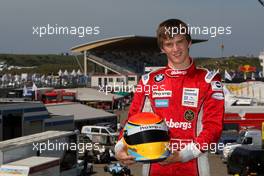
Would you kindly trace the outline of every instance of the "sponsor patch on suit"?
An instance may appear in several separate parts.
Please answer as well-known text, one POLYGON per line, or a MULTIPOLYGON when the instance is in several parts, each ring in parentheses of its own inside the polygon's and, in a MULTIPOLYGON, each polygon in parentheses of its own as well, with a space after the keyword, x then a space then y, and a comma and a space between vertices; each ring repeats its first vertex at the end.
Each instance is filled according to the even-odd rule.
POLYGON ((164 91, 153 91, 152 96, 153 98, 164 97, 171 97, 172 95, 172 91, 166 90, 164 91))
POLYGON ((197 88, 183 88, 182 100, 182 104, 183 106, 192 107, 197 107, 198 105, 199 89, 197 88))
POLYGON ((219 92, 215 93, 213 93, 212 96, 212 98, 219 100, 223 100, 224 98, 224 94, 219 92))
POLYGON ((160 81, 164 80, 164 74, 159 74, 155 76, 154 79, 155 82, 162 82, 160 81))
POLYGON ((168 107, 169 105, 169 100, 167 99, 155 99, 155 107, 168 107))
POLYGON ((219 81, 212 81, 211 83, 211 87, 213 91, 222 91, 223 89, 222 83, 219 81))
POLYGON ((195 117, 195 113, 191 110, 186 110, 184 114, 184 119, 188 121, 192 121, 194 118, 195 117))

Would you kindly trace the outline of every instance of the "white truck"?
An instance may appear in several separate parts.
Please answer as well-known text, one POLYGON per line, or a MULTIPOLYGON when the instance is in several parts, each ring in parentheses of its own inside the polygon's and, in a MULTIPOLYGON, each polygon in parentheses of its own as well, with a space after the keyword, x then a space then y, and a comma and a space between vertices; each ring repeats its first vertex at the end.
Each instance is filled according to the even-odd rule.
POLYGON ((241 131, 239 134, 239 136, 237 142, 233 143, 226 144, 226 145, 223 149, 223 153, 222 158, 221 156, 223 162, 226 163, 228 158, 234 150, 236 148, 243 145, 261 145, 262 143, 261 130, 255 129, 247 129, 249 130, 241 131))
POLYGON ((0 142, 0 166, 5 164, 27 158, 34 156, 49 157, 56 157, 60 158, 60 171, 61 176, 70 176, 77 175, 78 169, 77 165, 78 165, 77 161, 78 157, 77 142, 77 136, 75 132, 69 131, 47 131, 44 132, 26 136, 0 142))
POLYGON ((118 135, 119 134, 112 129, 112 128, 104 126, 83 126, 81 130, 81 134, 85 135, 90 141, 94 143, 98 143, 104 145, 113 145, 117 139, 118 135))

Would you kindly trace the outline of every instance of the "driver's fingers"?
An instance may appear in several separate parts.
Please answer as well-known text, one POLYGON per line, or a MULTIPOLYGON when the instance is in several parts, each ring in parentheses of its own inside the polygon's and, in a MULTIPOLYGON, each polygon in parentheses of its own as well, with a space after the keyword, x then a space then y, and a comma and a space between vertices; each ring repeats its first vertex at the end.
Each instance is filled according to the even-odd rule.
POLYGON ((130 155, 124 154, 126 155, 120 155, 116 157, 118 160, 134 160, 135 158, 135 157, 130 155))
POLYGON ((130 165, 135 163, 135 160, 121 160, 121 163, 124 165, 130 165))

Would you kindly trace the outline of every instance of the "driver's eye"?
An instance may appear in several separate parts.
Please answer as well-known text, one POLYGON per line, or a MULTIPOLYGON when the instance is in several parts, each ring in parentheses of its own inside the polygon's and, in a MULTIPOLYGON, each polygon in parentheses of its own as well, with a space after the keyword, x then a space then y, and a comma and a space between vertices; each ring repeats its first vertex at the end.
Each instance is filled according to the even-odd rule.
POLYGON ((172 47, 173 45, 173 43, 165 43, 165 46, 168 47, 172 47))

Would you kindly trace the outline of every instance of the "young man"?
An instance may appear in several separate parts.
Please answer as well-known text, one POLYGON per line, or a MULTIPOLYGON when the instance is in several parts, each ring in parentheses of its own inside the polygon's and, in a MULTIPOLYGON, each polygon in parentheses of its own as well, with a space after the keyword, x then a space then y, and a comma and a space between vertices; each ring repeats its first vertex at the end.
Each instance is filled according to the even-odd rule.
MULTIPOLYGON (((143 171, 144 175, 159 176, 205 176, 210 175, 209 170, 209 166, 207 156, 207 152, 210 148, 210 144, 217 142, 221 134, 222 128, 222 123, 224 111, 224 98, 220 76, 216 73, 210 72, 206 70, 196 68, 192 59, 189 55, 189 49, 191 45, 191 36, 189 35, 187 25, 183 22, 177 19, 170 19, 161 23, 157 30, 157 37, 159 46, 162 52, 166 54, 168 61, 167 67, 150 73, 143 76, 139 84, 140 87, 149 86, 151 88, 156 87, 150 91, 137 91, 135 95, 129 111, 128 118, 142 111, 152 111, 160 116, 164 118, 169 128, 170 133, 172 154, 165 160, 159 163, 154 163, 147 167, 143 167, 143 171)), ((116 157, 121 163, 129 165, 134 163, 133 157, 127 155, 125 147, 120 140, 115 147, 116 153, 116 157)))

